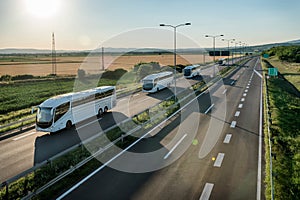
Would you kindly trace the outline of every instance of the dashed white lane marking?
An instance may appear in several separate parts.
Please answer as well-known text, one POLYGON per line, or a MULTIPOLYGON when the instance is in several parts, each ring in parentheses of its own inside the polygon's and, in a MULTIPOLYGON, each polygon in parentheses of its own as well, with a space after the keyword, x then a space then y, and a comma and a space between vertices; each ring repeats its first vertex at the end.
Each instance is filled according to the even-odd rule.
POLYGON ((230 128, 235 128, 237 122, 236 121, 232 121, 231 126, 230 124, 230 128))
POLYGON ((205 115, 206 114, 213 108, 214 104, 213 104, 205 111, 205 115))
POLYGON ((227 91, 227 89, 225 89, 222 94, 225 94, 227 91))
POLYGON ((245 100, 245 98, 241 98, 241 102, 244 102, 245 100))
POLYGON ((223 159, 224 159, 225 154, 223 153, 219 153, 217 157, 213 166, 216 167, 221 167, 223 159))
POLYGON ((238 108, 242 108, 243 106, 243 104, 239 104, 238 108))
POLYGON ((141 95, 138 93, 136 94, 132 95, 135 97, 141 95))
POLYGON ((229 144, 232 136, 232 134, 226 134, 226 136, 223 142, 223 143, 228 144, 229 144))
POLYGON ((248 89, 246 89, 245 91, 247 94, 248 90, 248 89))
POLYGON ((247 96, 246 92, 245 94, 244 92, 243 96, 247 96))
POLYGON ((238 117, 240 115, 240 111, 236 111, 235 116, 236 117, 238 117))
POLYGON ((172 146, 174 147, 165 155, 164 159, 167 159, 171 154, 183 140, 187 135, 186 133, 175 145, 176 146, 172 146))
POLYGON ((209 200, 210 196, 211 193, 214 186, 214 184, 210 183, 206 183, 202 193, 199 200, 209 200))
POLYGON ((27 137, 36 133, 35 131, 31 132, 30 132, 24 135, 13 139, 13 141, 16 141, 21 139, 27 137))

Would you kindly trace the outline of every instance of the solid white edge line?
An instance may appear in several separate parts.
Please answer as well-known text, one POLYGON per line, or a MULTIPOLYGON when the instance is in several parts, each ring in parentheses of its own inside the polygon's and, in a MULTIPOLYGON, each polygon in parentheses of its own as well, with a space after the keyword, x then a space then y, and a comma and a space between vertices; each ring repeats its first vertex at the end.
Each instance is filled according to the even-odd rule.
POLYGON ((205 111, 205 115, 206 114, 213 108, 214 104, 213 104, 205 111))
POLYGON ((69 194, 78 187, 93 176, 105 167, 110 163, 120 156, 121 155, 126 151, 137 143, 149 134, 149 132, 148 132, 145 134, 137 140, 122 151, 116 155, 112 158, 97 169, 87 176, 80 181, 68 190, 62 194, 62 195, 57 198, 57 200, 61 200, 62 199, 69 194))
POLYGON ((213 166, 216 167, 221 167, 225 154, 223 153, 218 153, 218 155, 215 161, 213 166))
POLYGON ((20 140, 21 139, 27 137, 36 133, 35 131, 28 133, 22 136, 12 139, 14 141, 20 140))
POLYGON ((232 134, 226 134, 225 139, 224 137, 223 143, 228 144, 229 144, 232 136, 232 134))
POLYGON ((167 159, 171 154, 183 140, 187 135, 186 133, 173 147, 164 157, 164 159, 167 159))
POLYGON ((225 89, 222 94, 225 94, 227 91, 227 89, 225 89))
MULTIPOLYGON (((150 130, 137 140, 133 143, 127 147, 122 151, 116 155, 108 161, 94 171, 90 174, 84 178, 72 187, 57 198, 57 200, 61 200, 62 199, 69 194, 74 190, 77 188, 82 184, 93 176, 104 168, 110 163, 125 152, 136 144, 148 135, 151 131, 151 130, 150 130)), ((191 102, 198 98, 204 93, 207 91, 205 91, 203 92, 190 101, 191 102)), ((152 130, 155 129, 157 127, 162 126, 160 125, 166 122, 164 121, 162 122, 152 129, 152 130)), ((180 109, 183 109, 190 104, 186 104, 180 109)), ((170 118, 172 115, 169 117, 170 118)))
POLYGON ((199 200, 209 200, 212 190, 214 186, 214 184, 210 183, 206 183, 202 193, 199 200))
POLYGON ((262 104, 263 106, 262 102, 263 96, 262 92, 263 88, 262 89, 263 82, 262 84, 263 79, 261 79, 261 83, 260 100, 260 114, 259 131, 259 138, 258 161, 258 166, 257 183, 257 198, 255 199, 260 200, 261 198, 261 172, 262 150, 262 127, 263 129, 262 122, 262 111, 263 113, 262 108, 263 110, 262 104))

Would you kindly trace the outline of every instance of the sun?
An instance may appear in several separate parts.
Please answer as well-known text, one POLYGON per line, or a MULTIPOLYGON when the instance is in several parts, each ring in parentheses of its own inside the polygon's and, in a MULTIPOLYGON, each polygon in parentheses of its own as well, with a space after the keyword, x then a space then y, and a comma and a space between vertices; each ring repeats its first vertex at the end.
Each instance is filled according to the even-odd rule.
POLYGON ((28 12, 35 16, 36 17, 40 18, 44 18, 54 16, 57 12, 59 8, 59 5, 60 1, 58 0, 25 0, 25 4, 28 12))

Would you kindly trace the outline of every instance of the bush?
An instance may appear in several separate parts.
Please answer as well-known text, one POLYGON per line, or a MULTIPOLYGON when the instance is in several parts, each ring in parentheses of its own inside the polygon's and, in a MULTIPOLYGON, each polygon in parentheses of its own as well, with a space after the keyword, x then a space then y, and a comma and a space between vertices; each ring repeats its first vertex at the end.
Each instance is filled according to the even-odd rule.
POLYGON ((103 73, 101 78, 115 80, 119 80, 127 71, 123 69, 117 69, 113 71, 106 71, 103 73))

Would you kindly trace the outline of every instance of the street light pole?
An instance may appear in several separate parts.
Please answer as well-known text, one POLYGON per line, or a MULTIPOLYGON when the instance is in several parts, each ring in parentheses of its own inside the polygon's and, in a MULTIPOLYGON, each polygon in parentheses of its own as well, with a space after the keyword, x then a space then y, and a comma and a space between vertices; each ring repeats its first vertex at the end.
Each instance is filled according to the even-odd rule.
POLYGON ((184 26, 191 25, 191 23, 185 23, 183 24, 179 24, 175 26, 174 25, 164 24, 160 24, 160 26, 164 26, 173 28, 174 30, 174 88, 175 86, 174 91, 175 98, 177 94, 176 79, 176 36, 177 28, 181 26, 184 26))
MULTIPOLYGON (((228 60, 227 67, 229 67, 230 51, 229 46, 230 48, 230 43, 231 41, 235 41, 235 39, 222 39, 222 41, 227 41, 228 43, 228 60)), ((233 64, 233 59, 232 62, 233 64)))
POLYGON ((222 34, 220 35, 205 35, 205 37, 209 37, 213 38, 213 58, 214 64, 213 71, 214 69, 213 76, 215 76, 215 38, 217 37, 221 37, 225 35, 222 34))

